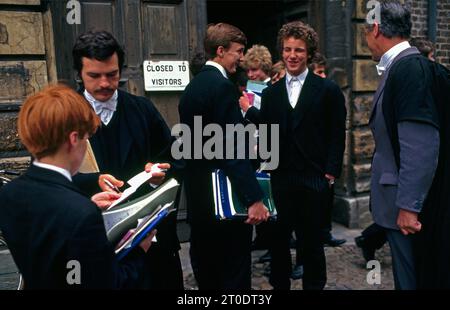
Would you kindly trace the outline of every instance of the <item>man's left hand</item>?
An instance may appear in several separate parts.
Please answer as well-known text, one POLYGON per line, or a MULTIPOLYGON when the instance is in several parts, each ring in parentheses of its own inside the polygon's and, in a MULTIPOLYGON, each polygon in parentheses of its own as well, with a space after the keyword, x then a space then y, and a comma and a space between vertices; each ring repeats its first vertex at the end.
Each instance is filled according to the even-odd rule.
MULTIPOLYGON (((165 177, 165 171, 169 169, 171 167, 169 163, 162 163, 157 165, 157 167, 164 171, 152 172, 152 176, 149 181, 149 183, 156 185, 159 185, 164 181, 165 177)), ((145 166, 145 170, 146 172, 150 172, 152 167, 155 164, 151 163, 147 163, 145 166)))

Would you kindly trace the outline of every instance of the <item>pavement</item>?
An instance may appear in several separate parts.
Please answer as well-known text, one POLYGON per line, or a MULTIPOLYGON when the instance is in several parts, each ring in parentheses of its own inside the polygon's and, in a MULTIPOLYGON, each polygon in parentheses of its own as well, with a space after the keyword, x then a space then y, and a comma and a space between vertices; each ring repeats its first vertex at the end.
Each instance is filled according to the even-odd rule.
MULTIPOLYGON (((367 280, 368 273, 372 270, 367 268, 360 249, 354 244, 354 237, 360 235, 361 229, 349 229, 339 224, 333 223, 333 236, 340 239, 343 238, 348 240, 344 245, 337 247, 325 247, 325 251, 327 263, 327 278, 326 290, 392 290, 394 287, 392 275, 392 265, 388 244, 376 252, 376 258, 380 263, 381 275, 380 280, 380 284, 369 284, 367 280)), ((17 269, 9 252, 6 248, 0 246, 0 290, 10 290, 14 289, 18 279, 17 269)), ((265 271, 270 263, 257 263, 259 257, 266 251, 252 251, 252 288, 256 290, 267 290, 272 288, 269 283, 268 279, 265 275, 265 271)), ((193 290, 197 289, 197 284, 193 275, 189 257, 189 243, 185 242, 181 244, 180 256, 183 269, 185 290, 193 290)), ((291 280, 291 288, 299 291, 302 287, 302 280, 291 280)), ((293 261, 295 261, 295 250, 292 250, 293 261)))
MULTIPOLYGON (((333 223, 333 228, 332 233, 335 238, 348 240, 343 246, 335 247, 325 247, 325 251, 327 266, 327 283, 324 290, 394 290, 394 285, 392 271, 392 263, 390 254, 390 250, 387 244, 382 248, 376 252, 375 258, 380 262, 380 284, 369 284, 367 280, 368 274, 373 268, 368 269, 360 249, 355 245, 354 238, 360 235, 362 229, 349 229, 337 223, 333 223)), ((270 263, 258 263, 258 258, 266 252, 264 251, 252 251, 252 289, 257 290, 268 290, 273 289, 264 273, 270 263)), ((184 277, 185 290, 195 290, 198 288, 191 268, 189 256, 189 242, 181 243, 181 250, 180 254, 184 277)), ((302 280, 291 280, 291 290, 302 290, 302 280)), ((291 255, 294 263, 295 261, 295 250, 291 250, 291 255)))
POLYGON ((10 253, 5 247, 0 246, 0 290, 13 290, 17 288, 19 276, 17 272, 17 269, 10 253))

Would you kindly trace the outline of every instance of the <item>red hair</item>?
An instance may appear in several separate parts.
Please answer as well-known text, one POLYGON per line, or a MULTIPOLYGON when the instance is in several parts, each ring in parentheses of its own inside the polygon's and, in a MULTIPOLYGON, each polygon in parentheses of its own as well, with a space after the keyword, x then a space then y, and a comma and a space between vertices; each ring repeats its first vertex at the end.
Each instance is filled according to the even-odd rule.
POLYGON ((39 159, 46 156, 55 154, 58 150, 68 139, 71 132, 78 132, 79 136, 83 138, 86 134, 93 135, 100 124, 100 120, 91 107, 83 97, 67 86, 61 85, 54 85, 46 88, 40 92, 28 98, 24 103, 20 111, 18 119, 18 130, 19 136, 22 142, 28 150, 35 158, 39 159))

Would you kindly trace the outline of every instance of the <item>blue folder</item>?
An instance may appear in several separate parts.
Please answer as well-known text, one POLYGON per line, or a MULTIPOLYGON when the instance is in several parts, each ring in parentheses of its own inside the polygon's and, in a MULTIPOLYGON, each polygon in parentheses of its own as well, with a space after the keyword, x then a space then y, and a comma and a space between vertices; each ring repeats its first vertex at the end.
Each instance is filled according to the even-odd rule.
POLYGON ((117 253, 117 257, 119 261, 120 260, 124 257, 133 249, 138 245, 140 244, 143 239, 147 236, 147 234, 151 232, 161 221, 163 219, 169 214, 169 210, 167 207, 166 209, 162 209, 159 213, 157 213, 153 220, 150 220, 148 224, 145 228, 134 237, 134 239, 129 247, 124 248, 124 249, 117 253))

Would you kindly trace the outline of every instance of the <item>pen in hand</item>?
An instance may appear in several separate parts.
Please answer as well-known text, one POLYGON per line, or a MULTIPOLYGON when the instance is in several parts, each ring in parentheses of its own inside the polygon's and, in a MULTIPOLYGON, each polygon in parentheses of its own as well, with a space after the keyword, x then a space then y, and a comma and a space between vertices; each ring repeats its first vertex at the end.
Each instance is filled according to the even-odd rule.
POLYGON ((103 182, 110 188, 117 193, 121 193, 121 192, 118 187, 112 184, 109 180, 105 179, 103 179, 103 182))

